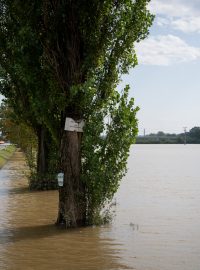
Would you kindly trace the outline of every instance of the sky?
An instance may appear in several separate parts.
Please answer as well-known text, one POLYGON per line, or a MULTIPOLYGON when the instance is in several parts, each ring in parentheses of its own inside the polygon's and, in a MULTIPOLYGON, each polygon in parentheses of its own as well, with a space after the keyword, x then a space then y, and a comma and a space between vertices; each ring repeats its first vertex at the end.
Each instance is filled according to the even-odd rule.
POLYGON ((137 44, 136 49, 139 65, 135 68, 130 70, 129 75, 123 76, 123 81, 122 85, 129 84, 131 88, 130 95, 135 98, 135 105, 139 106, 140 110, 137 115, 139 123, 139 134, 142 135, 145 129, 146 134, 162 131, 169 133, 183 133, 183 127, 187 127, 188 132, 193 126, 200 126, 200 0, 152 0, 149 6, 150 11, 156 15, 153 26, 151 27, 149 37, 137 44))

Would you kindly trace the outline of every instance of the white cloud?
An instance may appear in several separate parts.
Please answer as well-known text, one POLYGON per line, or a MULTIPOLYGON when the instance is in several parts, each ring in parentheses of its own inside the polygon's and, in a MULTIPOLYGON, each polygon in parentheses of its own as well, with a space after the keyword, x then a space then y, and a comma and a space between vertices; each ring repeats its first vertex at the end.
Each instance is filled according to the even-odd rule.
POLYGON ((156 21, 156 24, 161 27, 171 27, 172 29, 179 30, 185 33, 200 33, 200 17, 188 17, 178 18, 174 18, 158 17, 156 21))
POLYGON ((164 15, 172 17, 196 16, 200 15, 200 1, 198 0, 167 0, 169 1, 163 0, 152 0, 149 6, 151 11, 156 14, 164 15))
POLYGON ((157 25, 162 27, 163 26, 169 26, 167 25, 171 24, 171 20, 167 18, 162 17, 158 17, 157 20, 157 25))
POLYGON ((146 40, 136 45, 136 49, 138 57, 139 64, 150 65, 156 65, 167 66, 180 63, 193 61, 199 59, 200 59, 200 48, 195 47, 188 45, 185 41, 178 37, 173 35, 168 35, 164 36, 161 35, 157 36, 153 36, 146 40))
POLYGON ((179 30, 186 33, 191 33, 193 32, 200 33, 200 1, 198 0, 170 0, 166 1, 162 0, 152 0, 149 5, 150 7, 151 12, 156 14, 157 16, 157 25, 162 27, 163 26, 167 26, 173 28, 171 29, 179 30))
POLYGON ((183 32, 188 33, 196 32, 200 33, 200 17, 187 17, 180 19, 176 19, 171 22, 171 26, 175 29, 183 31, 183 32))
MULTIPOLYGON (((154 36, 150 36, 149 39, 145 40, 136 46, 138 57, 139 63, 147 65, 158 65, 167 66, 180 63, 193 61, 200 60, 200 48, 197 44, 198 47, 188 44, 186 35, 182 36, 186 39, 184 40, 177 36, 173 35, 168 35, 164 35, 154 36)), ((161 27, 165 27, 165 32, 171 29, 180 31, 186 33, 193 33, 200 34, 200 0, 156 0, 152 0, 150 3, 150 8, 151 12, 156 14, 156 24, 160 27, 159 32, 161 29, 161 27)), ((195 43, 193 39, 193 44, 195 43)))
POLYGON ((156 14, 164 15, 169 16, 180 16, 181 13, 181 16, 187 15, 189 11, 189 7, 182 4, 182 5, 177 1, 169 1, 165 2, 161 0, 154 0, 150 2, 150 8, 151 12, 155 13, 156 14))

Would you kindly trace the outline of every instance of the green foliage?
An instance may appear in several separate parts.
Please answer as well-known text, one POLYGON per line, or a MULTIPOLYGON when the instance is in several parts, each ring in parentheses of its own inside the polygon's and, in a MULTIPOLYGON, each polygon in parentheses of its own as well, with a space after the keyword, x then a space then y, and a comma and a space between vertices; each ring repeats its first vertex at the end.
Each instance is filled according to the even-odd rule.
MULTIPOLYGON (((0 7, 2 12, 0 12, 0 68, 0 91, 6 98, 6 102, 12 110, 12 115, 7 119, 7 123, 10 121, 13 130, 17 132, 13 132, 7 127, 6 131, 9 135, 10 140, 15 141, 22 149, 26 153, 27 162, 31 171, 31 177, 35 179, 38 178, 38 185, 41 186, 44 175, 38 172, 38 161, 37 157, 39 153, 38 146, 39 137, 38 130, 43 126, 51 136, 47 138, 51 141, 52 146, 54 152, 54 144, 59 144, 59 117, 56 99, 62 100, 57 93, 58 98, 53 93, 57 91, 56 81, 52 79, 51 75, 43 59, 43 49, 38 34, 33 27, 38 23, 41 14, 40 1, 28 1, 22 5, 18 0, 11 1, 7 0, 0 0, 0 7)), ((49 165, 50 171, 53 167, 55 172, 56 166, 49 165)), ((49 163, 53 163, 51 159, 49 163)))
POLYGON ((54 175, 52 175, 52 173, 41 174, 39 175, 34 169, 34 172, 33 170, 29 176, 28 174, 29 182, 29 189, 32 190, 36 191, 38 190, 42 191, 47 190, 55 190, 59 187, 57 185, 57 181, 56 176, 54 171, 54 175))
MULTIPOLYGON (((40 41, 39 36, 34 27, 38 23, 41 10, 39 1, 28 1, 22 5, 18 0, 11 1, 7 0, 0 0, 0 6, 2 10, 0 13, 0 69, 0 91, 7 99, 7 101, 14 111, 20 121, 25 122, 34 129, 36 129, 38 125, 43 125, 49 129, 53 135, 53 140, 57 139, 58 124, 57 118, 58 116, 57 111, 58 110, 56 102, 57 96, 52 94, 57 91, 56 81, 51 79, 51 74, 48 69, 43 60, 43 49, 40 41)), ((58 93, 58 98, 60 101, 60 97, 58 93)))
POLYGON ((127 73, 130 67, 134 67, 137 63, 137 59, 134 46, 134 43, 144 39, 148 34, 148 29, 152 23, 154 17, 149 12, 147 8, 148 0, 139 0, 135 1, 129 0, 121 0, 117 1, 109 0, 104 1, 82 0, 73 2, 67 1, 53 1, 54 5, 46 1, 43 8, 45 27, 41 31, 41 38, 44 45, 44 55, 46 60, 56 75, 56 79, 60 85, 60 92, 67 98, 65 108, 69 107, 79 114, 85 114, 88 105, 87 102, 80 102, 80 100, 87 100, 91 90, 84 86, 92 83, 93 93, 93 97, 99 105, 107 100, 117 85, 122 74, 127 73), (64 28, 64 32, 59 30, 64 28))
POLYGON ((29 186, 31 190, 40 190, 57 189, 57 183, 55 173, 57 166, 58 161, 57 150, 56 144, 50 141, 48 156, 48 172, 43 174, 38 172, 37 167, 38 145, 38 138, 34 130, 29 126, 25 123, 19 121, 13 111, 6 102, 2 102, 0 109, 0 131, 2 132, 3 140, 10 141, 20 147, 25 154, 27 164, 29 168, 29 175, 28 173, 29 181, 29 186))
POLYGON ((192 143, 200 143, 200 127, 193 127, 189 132, 188 134, 187 132, 187 142, 192 143))
POLYGON ((109 75, 113 75, 117 76, 122 73, 127 73, 129 68, 135 66, 137 62, 134 46, 134 42, 138 42, 143 39, 148 35, 148 29, 152 23, 153 17, 147 9, 147 3, 150 2, 145 0, 135 1, 128 0, 114 1, 110 0, 104 1, 95 1, 89 0, 89 1, 83 0, 85 1, 79 1, 78 7, 81 11, 80 16, 80 25, 82 32, 83 41, 86 48, 85 58, 86 56, 84 67, 90 70, 104 66, 103 70, 98 71, 108 78, 109 75))
POLYGON ((90 114, 84 131, 82 155, 83 153, 82 171, 82 179, 86 184, 87 190, 88 212, 89 223, 94 223, 95 220, 102 208, 106 204, 112 199, 119 186, 120 181, 126 172, 126 164, 129 153, 130 145, 134 143, 137 132, 138 131, 137 126, 136 113, 138 109, 133 107, 134 103, 133 99, 128 100, 128 93, 129 87, 127 86, 121 95, 116 90, 110 99, 100 111, 93 108, 93 113, 90 114))
POLYGON ((16 149, 17 148, 13 145, 8 145, 10 146, 7 146, 3 149, 0 150, 0 169, 2 168, 7 161, 8 160, 10 159, 16 149))
POLYGON ((3 135, 4 139, 5 140, 9 141, 14 144, 15 144, 23 150, 26 156, 28 166, 32 170, 35 168, 36 164, 36 159, 37 139, 36 134, 35 134, 33 129, 25 123, 19 121, 14 113, 12 108, 10 108, 6 102, 3 102, 0 107, 0 129, 3 135))

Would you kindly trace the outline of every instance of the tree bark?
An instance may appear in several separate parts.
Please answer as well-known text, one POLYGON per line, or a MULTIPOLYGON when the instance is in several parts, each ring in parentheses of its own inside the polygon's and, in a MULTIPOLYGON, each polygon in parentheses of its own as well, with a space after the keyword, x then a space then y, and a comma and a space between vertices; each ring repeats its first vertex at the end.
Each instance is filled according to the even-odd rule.
POLYGON ((46 140, 47 139, 46 136, 47 135, 46 132, 45 128, 43 126, 39 126, 37 130, 38 141, 38 145, 37 162, 37 174, 39 175, 43 175, 47 173, 48 171, 48 148, 46 140))
POLYGON ((75 227, 85 225, 86 215, 85 190, 84 184, 81 181, 80 175, 81 173, 81 140, 82 134, 80 133, 68 131, 63 131, 63 122, 66 116, 76 119, 81 119, 82 111, 79 101, 81 97, 81 93, 74 95, 72 86, 77 86, 85 82, 82 65, 83 63, 83 45, 80 32, 78 18, 79 10, 77 1, 51 1, 43 0, 44 22, 43 28, 48 41, 47 43, 45 39, 43 44, 46 57, 53 68, 55 72, 55 77, 66 100, 71 101, 66 106, 61 113, 60 163, 60 169, 64 174, 64 186, 59 188, 59 208, 58 212, 57 225, 63 225, 66 227, 75 227))
POLYGON ((61 225, 67 228, 70 227, 84 226, 86 221, 86 212, 85 193, 85 189, 84 184, 80 181, 81 167, 81 140, 82 134, 77 132, 68 131, 64 131, 61 141, 61 167, 64 174, 64 186, 59 188, 59 207, 58 214, 57 225, 61 225))

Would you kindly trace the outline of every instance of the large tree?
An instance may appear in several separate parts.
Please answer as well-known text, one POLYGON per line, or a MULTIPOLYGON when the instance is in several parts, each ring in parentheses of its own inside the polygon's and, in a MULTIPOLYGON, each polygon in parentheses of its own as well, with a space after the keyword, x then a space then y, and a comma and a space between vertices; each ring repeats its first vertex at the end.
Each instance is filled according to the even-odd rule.
POLYGON ((57 137, 54 133, 59 129, 56 127, 57 121, 53 119, 57 117, 56 108, 50 100, 48 93, 48 88, 52 87, 56 88, 56 85, 52 86, 51 78, 48 71, 42 62, 42 57, 43 51, 38 36, 33 27, 38 22, 38 2, 33 3, 27 2, 22 7, 20 1, 9 1, 0 0, 0 7, 0 75, 1 79, 0 84, 0 92, 6 97, 7 103, 12 109, 15 115, 16 122, 22 122, 32 130, 37 138, 37 161, 36 172, 31 173, 30 189, 44 189, 56 187, 56 182, 50 174, 51 166, 50 164, 52 154, 53 156, 58 144, 57 137), (48 180, 49 177, 53 179, 48 180), (48 105, 48 111, 46 108, 48 105))
MULTIPOLYGON (((93 186, 98 186, 104 199, 99 202, 111 197, 118 186, 120 172, 116 171, 117 165, 122 164, 121 171, 125 170, 124 166, 131 140, 126 140, 125 134, 128 138, 135 135, 136 124, 135 117, 135 112, 132 108, 133 104, 128 103, 126 93, 120 100, 115 89, 122 74, 127 73, 130 67, 134 67, 137 63, 134 44, 147 36, 149 27, 152 23, 153 17, 147 9, 148 0, 104 0, 90 0, 72 1, 55 0, 49 1, 43 0, 43 21, 41 25, 41 38, 44 49, 44 54, 47 62, 51 65, 65 102, 61 115, 60 169, 64 174, 64 186, 59 189, 59 210, 57 224, 64 223, 67 227, 85 224, 87 217, 91 215, 88 210, 95 214, 90 205, 91 193, 87 190, 92 187, 86 171, 81 174, 81 166, 90 155, 95 157, 96 151, 102 153, 96 160, 97 164, 93 169, 87 168, 93 175, 93 186), (103 129, 104 116, 111 114, 111 123, 107 128, 105 144, 98 142, 90 148, 90 152, 82 159, 82 147, 85 135, 74 131, 64 130, 65 118, 71 118, 75 120, 85 119, 86 124, 85 131, 90 129, 91 119, 97 121, 88 135, 94 133, 98 140, 103 129), (128 145, 128 150, 124 144, 125 151, 115 151, 114 160, 110 160, 113 151, 109 139, 113 135, 117 141, 117 131, 120 139, 120 133, 124 135, 124 140, 128 145), (94 171, 100 165, 99 174, 110 181, 102 188, 101 181, 94 171), (114 175, 108 177, 106 173, 106 162, 111 168, 109 173, 114 175), (84 175, 87 180, 83 181, 84 175), (100 170, 104 170, 103 175, 100 170), (126 131, 122 131, 123 127, 126 131)), ((92 146, 92 139, 88 144, 92 146)))
MULTIPOLYGON (((13 55, 14 63, 18 56, 22 57, 24 64, 18 63, 20 70, 27 75, 28 81, 27 95, 34 113, 34 121, 38 122, 42 121, 59 144, 59 172, 64 172, 64 186, 59 188, 59 206, 57 224, 63 224, 67 227, 72 227, 94 223, 104 205, 111 200, 119 185, 121 179, 126 171, 126 164, 130 146, 134 141, 137 131, 136 108, 134 108, 134 100, 128 98, 128 86, 120 94, 116 89, 122 75, 128 72, 129 68, 134 67, 137 63, 134 43, 144 39, 148 34, 148 30, 152 23, 153 17, 147 10, 148 0, 54 0, 33 1, 27 0, 23 8, 19 0, 1 0, 4 6, 11 7, 16 18, 16 25, 20 26, 17 32, 12 32, 15 40, 17 35, 21 35, 16 44, 17 54, 13 55), (24 48, 26 53, 31 51, 35 40, 37 42, 36 51, 42 49, 41 57, 37 58, 36 65, 44 78, 46 74, 43 70, 47 71, 47 80, 43 80, 51 87, 44 88, 38 85, 38 75, 34 77, 35 63, 29 69, 29 61, 35 60, 35 54, 24 57, 24 48), (65 118, 72 118, 75 122, 84 119, 85 123, 84 132, 65 130, 65 118), (27 38, 32 41, 27 43, 27 38), (23 24, 29 26, 24 28, 23 24), (33 32, 33 41, 31 38, 33 32)), ((7 80, 10 81, 9 71, 7 80)), ((4 60, 4 53, 0 61, 4 60)), ((13 95, 11 90, 11 99, 13 95)))

